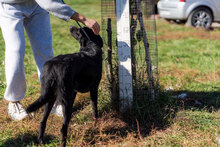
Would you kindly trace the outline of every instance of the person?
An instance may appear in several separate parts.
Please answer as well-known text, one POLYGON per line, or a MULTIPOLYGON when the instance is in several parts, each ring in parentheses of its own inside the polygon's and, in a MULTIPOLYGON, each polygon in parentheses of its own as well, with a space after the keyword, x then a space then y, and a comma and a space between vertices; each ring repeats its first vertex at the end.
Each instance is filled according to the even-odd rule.
POLYGON ((24 98, 26 89, 26 84, 24 66, 25 44, 24 29, 25 29, 31 44, 32 51, 37 65, 38 73, 40 79, 42 68, 45 62, 53 57, 54 55, 52 47, 52 36, 50 22, 50 18, 49 13, 65 21, 74 20, 78 21, 82 23, 86 26, 92 29, 95 34, 99 34, 100 28, 99 24, 95 20, 85 17, 79 13, 75 12, 71 7, 66 4, 61 0, 0 0, 0 25, 5 43, 5 66, 6 84, 7 84, 5 93, 4 98, 9 101, 8 108, 8 113, 13 120, 21 120, 28 116, 24 108, 20 102, 24 98))

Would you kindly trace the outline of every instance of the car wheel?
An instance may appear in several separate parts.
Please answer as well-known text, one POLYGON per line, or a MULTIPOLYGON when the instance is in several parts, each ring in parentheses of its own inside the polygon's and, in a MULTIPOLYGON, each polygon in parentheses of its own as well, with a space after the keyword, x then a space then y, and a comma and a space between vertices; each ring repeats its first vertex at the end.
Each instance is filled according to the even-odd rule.
POLYGON ((209 9, 202 7, 200 8, 195 9, 189 16, 186 24, 187 25, 192 26, 198 28, 209 28, 211 26, 213 18, 212 14, 209 9))

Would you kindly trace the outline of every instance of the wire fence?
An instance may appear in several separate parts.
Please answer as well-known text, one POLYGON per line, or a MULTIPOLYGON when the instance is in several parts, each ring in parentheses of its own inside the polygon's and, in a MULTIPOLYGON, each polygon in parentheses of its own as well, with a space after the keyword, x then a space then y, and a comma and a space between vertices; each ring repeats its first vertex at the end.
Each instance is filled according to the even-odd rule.
MULTIPOLYGON (((133 94, 134 99, 140 99, 157 98, 159 95, 159 87, 158 64, 158 50, 157 46, 156 25, 154 13, 155 9, 155 4, 154 0, 130 0, 130 23, 131 53, 132 67, 133 89, 133 94), (152 75, 148 74, 152 72, 152 75)), ((107 84, 110 89, 112 99, 117 99, 119 94, 118 93, 118 64, 117 41, 117 37, 116 14, 116 0, 101 0, 102 20, 102 33, 103 39, 105 43, 104 52, 105 64, 105 73, 108 79, 107 84)))

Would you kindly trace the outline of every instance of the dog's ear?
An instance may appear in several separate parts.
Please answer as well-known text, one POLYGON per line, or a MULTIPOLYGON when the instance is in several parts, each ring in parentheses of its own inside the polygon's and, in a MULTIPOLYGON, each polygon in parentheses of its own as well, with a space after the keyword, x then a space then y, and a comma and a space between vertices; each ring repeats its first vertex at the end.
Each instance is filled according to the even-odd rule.
POLYGON ((70 28, 70 32, 73 37, 78 41, 81 41, 79 40, 83 37, 82 36, 80 32, 80 29, 74 26, 71 26, 70 28))
MULTIPOLYGON (((84 30, 87 34, 91 40, 93 42, 101 48, 103 47, 103 41, 100 35, 95 35, 92 30, 86 27, 83 28, 84 30)), ((81 32, 83 35, 84 37, 84 34, 85 33, 81 32)))

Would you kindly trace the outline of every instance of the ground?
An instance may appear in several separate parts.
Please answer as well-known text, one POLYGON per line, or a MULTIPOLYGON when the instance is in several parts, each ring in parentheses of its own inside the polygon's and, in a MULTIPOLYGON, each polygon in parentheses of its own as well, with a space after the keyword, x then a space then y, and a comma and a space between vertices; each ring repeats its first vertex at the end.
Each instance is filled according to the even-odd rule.
MULTIPOLYGON (((105 87, 105 76, 99 89, 99 100, 98 104, 100 116, 95 126, 91 112, 91 106, 89 98, 89 94, 78 95, 74 106, 74 113, 69 128, 68 139, 67 146, 98 146, 102 145, 111 146, 201 146, 216 146, 220 145, 220 55, 220 28, 216 27, 210 31, 186 27, 183 25, 169 24, 161 19, 157 21, 159 60, 160 98, 155 101, 144 100, 142 101, 135 101, 133 110, 123 113, 119 113, 114 110, 105 87)), ((22 121, 16 122, 12 121, 7 113, 7 103, 3 98, 5 88, 4 61, 4 42, 2 36, 0 36, 0 42, 1 46, 0 51, 0 124, 0 146, 37 146, 36 141, 40 121, 42 117, 42 108, 33 117, 22 121)), ((53 33, 53 43, 55 55, 75 52, 80 48, 77 43, 70 35, 68 31, 70 25, 76 25, 76 23, 70 22, 66 23, 51 16, 51 21, 53 33)), ((40 93, 40 86, 35 65, 29 43, 26 37, 26 45, 25 68, 27 83, 27 92, 25 97, 22 101, 25 107, 36 99, 37 99, 40 93)), ((83 14, 92 18, 97 19, 101 24, 100 7, 100 1, 96 0, 82 0, 74 1, 66 0, 65 2, 83 14)), ((50 114, 47 126, 44 146, 60 146, 60 130, 62 123, 62 118, 50 114)))

